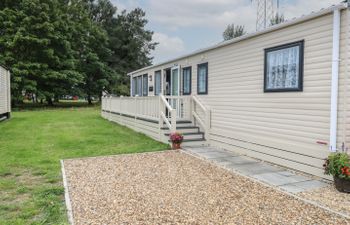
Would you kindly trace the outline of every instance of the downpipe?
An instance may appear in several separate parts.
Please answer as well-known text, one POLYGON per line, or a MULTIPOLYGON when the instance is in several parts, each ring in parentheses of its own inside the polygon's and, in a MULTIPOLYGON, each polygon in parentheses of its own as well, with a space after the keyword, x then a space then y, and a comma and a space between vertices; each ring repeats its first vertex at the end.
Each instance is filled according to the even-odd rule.
POLYGON ((338 93, 339 71, 339 57, 340 35, 340 9, 335 9, 333 12, 333 34, 332 57, 332 68, 331 91, 331 95, 330 130, 330 140, 329 151, 333 152, 337 151, 337 134, 338 100, 338 93))

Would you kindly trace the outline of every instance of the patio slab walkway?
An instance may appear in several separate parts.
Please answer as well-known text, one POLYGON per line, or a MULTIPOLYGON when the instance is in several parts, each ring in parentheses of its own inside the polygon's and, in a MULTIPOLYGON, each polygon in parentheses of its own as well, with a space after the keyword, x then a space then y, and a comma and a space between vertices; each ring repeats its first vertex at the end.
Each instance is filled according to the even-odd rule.
POLYGON ((186 152, 207 160, 224 167, 227 169, 235 171, 240 174, 245 175, 270 185, 275 186, 283 190, 294 194, 328 186, 330 184, 322 180, 314 177, 302 175, 278 166, 277 166, 251 158, 229 151, 212 147, 185 147, 184 150, 186 152))

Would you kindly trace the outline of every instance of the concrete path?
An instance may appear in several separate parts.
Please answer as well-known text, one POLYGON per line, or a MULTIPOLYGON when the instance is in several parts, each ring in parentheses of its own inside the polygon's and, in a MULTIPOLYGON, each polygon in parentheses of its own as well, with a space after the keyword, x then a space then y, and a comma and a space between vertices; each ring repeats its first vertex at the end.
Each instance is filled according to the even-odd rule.
POLYGON ((215 163, 228 169, 233 170, 243 175, 245 175, 263 182, 273 186, 276 186, 290 193, 297 193, 327 186, 329 184, 321 180, 308 176, 301 175, 281 167, 237 154, 233 152, 211 147, 185 147, 184 151, 215 163))

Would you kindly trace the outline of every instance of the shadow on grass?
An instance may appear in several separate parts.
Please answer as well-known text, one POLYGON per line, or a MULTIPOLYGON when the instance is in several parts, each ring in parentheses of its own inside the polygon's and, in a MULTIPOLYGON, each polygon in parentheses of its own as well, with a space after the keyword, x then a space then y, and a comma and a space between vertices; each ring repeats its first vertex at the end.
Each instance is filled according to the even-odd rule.
POLYGON ((93 103, 89 105, 88 102, 84 101, 61 101, 52 105, 51 106, 45 103, 38 103, 26 102, 19 104, 17 104, 12 107, 12 111, 18 112, 19 111, 32 111, 41 110, 58 109, 77 108, 90 107, 92 108, 100 105, 100 102, 93 102, 93 103))

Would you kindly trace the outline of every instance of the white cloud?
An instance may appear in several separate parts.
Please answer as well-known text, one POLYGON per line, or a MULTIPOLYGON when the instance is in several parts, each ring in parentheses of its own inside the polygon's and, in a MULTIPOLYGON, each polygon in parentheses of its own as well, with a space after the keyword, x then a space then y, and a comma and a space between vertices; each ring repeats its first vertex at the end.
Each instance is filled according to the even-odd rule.
MULTIPOLYGON (((206 27, 209 29, 217 28, 222 30, 227 24, 233 23, 241 25, 245 25, 248 30, 255 30, 256 12, 255 5, 248 0, 149 0, 149 17, 152 22, 157 23, 171 30, 186 27, 206 27)), ((341 0, 280 0, 281 10, 287 19, 298 17, 304 14, 308 14, 313 11, 317 11, 323 8, 328 7, 333 4, 338 4, 341 0)))
POLYGON ((228 24, 233 22, 245 25, 251 24, 254 20, 251 15, 254 14, 254 8, 250 6, 250 1, 244 0, 234 0, 236 1, 228 0, 150 0, 150 7, 149 12, 150 20, 172 29, 186 27, 194 27, 223 28, 228 24))
POLYGON ((182 39, 178 37, 171 37, 165 34, 161 33, 154 33, 153 37, 153 41, 159 43, 156 48, 156 50, 153 54, 154 58, 154 63, 157 63, 164 60, 178 56, 184 53, 185 51, 185 47, 184 43, 182 39))
POLYGON ((300 16, 309 14, 314 11, 318 11, 323 8, 327 8, 333 5, 339 4, 342 1, 338 0, 307 0, 309 1, 301 0, 297 0, 293 2, 288 2, 290 1, 283 0, 281 5, 281 9, 284 14, 285 14, 286 18, 291 19, 295 17, 300 17, 300 16))
POLYGON ((140 2, 141 1, 135 0, 126 0, 128 1, 122 0, 111 0, 112 3, 116 6, 117 6, 118 10, 117 13, 121 13, 124 10, 130 11, 129 10, 137 7, 141 7, 140 2))

